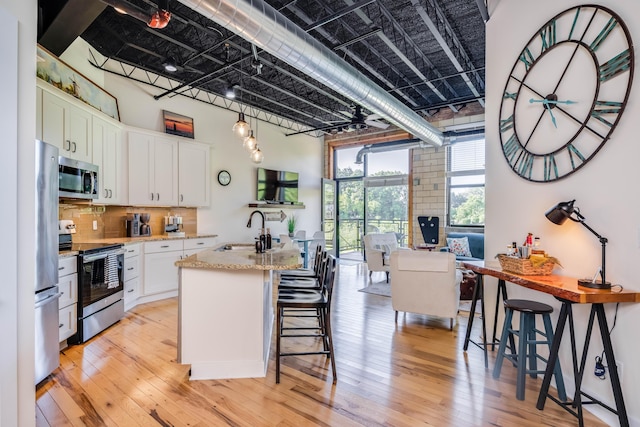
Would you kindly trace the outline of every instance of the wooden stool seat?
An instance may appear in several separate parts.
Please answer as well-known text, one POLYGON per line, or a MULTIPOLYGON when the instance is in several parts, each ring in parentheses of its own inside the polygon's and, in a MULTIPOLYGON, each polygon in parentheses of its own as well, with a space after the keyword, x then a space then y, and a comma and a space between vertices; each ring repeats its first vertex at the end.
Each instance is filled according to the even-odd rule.
MULTIPOLYGON (((515 299, 508 299, 504 301, 506 313, 496 362, 493 373, 493 378, 499 378, 504 358, 509 359, 517 368, 516 396, 517 400, 524 400, 525 392, 525 375, 529 373, 532 378, 537 378, 537 374, 544 374, 544 370, 537 370, 537 359, 547 363, 547 359, 539 355, 536 350, 537 344, 546 344, 550 350, 553 339, 553 329, 550 316, 554 308, 546 304, 535 301, 515 299), (512 328, 512 319, 514 311, 520 313, 520 326, 518 330, 512 328), (544 332, 536 329, 536 315, 541 315, 544 325, 544 332), (518 346, 516 352, 515 339, 516 335, 518 339, 518 346), (545 340, 538 340, 537 335, 543 336, 545 340), (510 352, 507 352, 507 342, 509 342, 510 352), (530 362, 527 370, 527 360, 530 362)), ((559 399, 566 402, 566 393, 559 361, 555 363, 554 371, 559 399)))

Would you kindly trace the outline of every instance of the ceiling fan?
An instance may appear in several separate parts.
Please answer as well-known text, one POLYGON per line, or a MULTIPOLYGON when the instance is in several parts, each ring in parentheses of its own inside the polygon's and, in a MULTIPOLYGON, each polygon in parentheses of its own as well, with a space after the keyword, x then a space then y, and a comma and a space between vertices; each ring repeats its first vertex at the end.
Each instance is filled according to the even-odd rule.
POLYGON ((366 129, 369 127, 374 127, 382 129, 386 129, 391 125, 377 120, 381 118, 381 116, 377 114, 372 114, 365 116, 363 115, 361 106, 355 104, 354 108, 355 112, 342 111, 340 112, 348 116, 351 116, 351 120, 343 123, 337 123, 329 129, 329 133, 340 133, 346 131, 348 132, 356 130, 366 129))

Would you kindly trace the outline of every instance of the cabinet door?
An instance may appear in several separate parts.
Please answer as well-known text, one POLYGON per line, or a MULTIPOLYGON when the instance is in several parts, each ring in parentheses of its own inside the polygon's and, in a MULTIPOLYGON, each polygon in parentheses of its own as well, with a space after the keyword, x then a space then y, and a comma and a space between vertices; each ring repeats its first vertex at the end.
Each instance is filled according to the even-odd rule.
POLYGON ((136 277, 131 279, 124 282, 124 300, 125 310, 128 310, 135 306, 140 293, 140 278, 136 277))
POLYGON ((210 200, 210 147, 206 144, 182 142, 179 143, 179 192, 180 190, 179 203, 180 206, 209 206, 210 200))
POLYGON ((178 141, 166 138, 156 137, 154 141, 153 166, 153 173, 154 191, 156 195, 155 203, 161 205, 178 206, 178 141))
POLYGON ((56 146, 60 149, 60 155, 91 163, 92 160, 91 151, 91 114, 52 94, 43 90, 42 99, 42 139, 46 142, 56 146))
POLYGON ((152 195, 154 190, 152 186, 152 180, 151 158, 153 143, 153 136, 146 134, 134 132, 128 132, 128 139, 129 203, 131 205, 138 205, 147 206, 153 204, 152 195))
POLYGON ((68 133, 71 144, 69 157, 89 163, 92 163, 92 147, 91 143, 92 129, 92 115, 81 109, 69 104, 68 123, 68 133))
POLYGON ((96 117, 93 117, 93 163, 99 166, 99 180, 100 196, 97 200, 98 203, 111 204, 120 204, 121 168, 121 131, 119 127, 96 117))
POLYGON ((170 252, 165 252, 145 254, 144 265, 144 287, 143 292, 145 296, 170 291, 174 291, 178 289, 178 267, 173 264, 182 258, 183 251, 172 251, 170 252))
POLYGON ((73 335, 77 332, 77 304, 72 304, 68 306, 59 310, 59 342, 61 342, 73 335))
POLYGON ((77 279, 77 273, 71 274, 59 277, 59 290, 62 294, 59 300, 59 308, 61 309, 66 307, 77 302, 77 292, 78 288, 77 279))

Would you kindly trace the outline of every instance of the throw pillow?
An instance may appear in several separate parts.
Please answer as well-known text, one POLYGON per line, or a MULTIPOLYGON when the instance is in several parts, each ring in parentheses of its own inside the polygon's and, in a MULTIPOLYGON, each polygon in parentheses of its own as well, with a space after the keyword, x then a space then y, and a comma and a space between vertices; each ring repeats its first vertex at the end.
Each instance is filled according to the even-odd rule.
POLYGON ((391 245, 383 244, 377 244, 373 246, 375 249, 380 250, 385 254, 383 255, 389 255, 391 251, 391 245))
POLYGON ((470 257, 472 256, 469 246, 468 239, 466 236, 461 238, 447 238, 447 244, 449 248, 450 252, 454 253, 456 255, 470 257))

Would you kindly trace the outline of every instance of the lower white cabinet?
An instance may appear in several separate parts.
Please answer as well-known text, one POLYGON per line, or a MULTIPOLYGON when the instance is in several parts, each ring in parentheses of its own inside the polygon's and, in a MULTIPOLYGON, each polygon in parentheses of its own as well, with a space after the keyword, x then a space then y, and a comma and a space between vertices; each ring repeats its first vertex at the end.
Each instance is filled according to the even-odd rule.
POLYGON ((141 257, 142 244, 131 244, 125 245, 125 253, 123 279, 124 283, 124 302, 125 310, 128 310, 135 306, 140 295, 141 257))
POLYGON ((62 294, 59 300, 59 341, 62 342, 77 332, 77 300, 78 296, 77 267, 77 256, 63 257, 59 258, 59 271, 58 284, 59 290, 62 294))
POLYGON ((144 296, 153 295, 172 292, 166 296, 177 295, 178 285, 178 268, 175 264, 175 262, 202 250, 210 248, 215 245, 215 238, 202 238, 171 240, 166 240, 144 243, 144 279, 143 292, 144 296))

